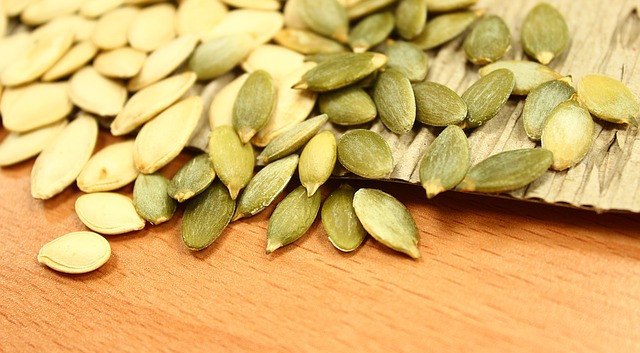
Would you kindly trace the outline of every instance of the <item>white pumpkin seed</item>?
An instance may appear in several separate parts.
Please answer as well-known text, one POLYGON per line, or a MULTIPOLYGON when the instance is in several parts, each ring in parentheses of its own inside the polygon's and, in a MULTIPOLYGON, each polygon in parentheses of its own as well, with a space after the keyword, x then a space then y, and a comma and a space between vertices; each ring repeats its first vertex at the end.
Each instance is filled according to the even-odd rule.
POLYGON ((129 27, 127 37, 132 48, 147 52, 155 50, 161 47, 173 39, 176 36, 174 23, 175 19, 175 7, 167 2, 143 8, 137 15, 129 27))
POLYGON ((91 40, 98 48, 106 50, 118 48, 126 45, 128 41, 127 36, 130 27, 140 10, 137 7, 125 6, 114 9, 105 14, 97 21, 96 26, 91 36, 91 40))
POLYGON ((56 18, 34 29, 31 33, 34 40, 38 40, 42 38, 48 37, 57 33, 71 33, 75 41, 80 41, 89 40, 97 24, 97 21, 73 14, 75 15, 67 15, 56 18))
POLYGON ((232 125, 233 117, 233 111, 234 103, 241 88, 246 80, 250 75, 246 73, 238 77, 228 84, 213 98, 209 111, 209 120, 211 129, 215 129, 216 127, 223 126, 232 125))
POLYGON ((69 233, 55 239, 44 245, 40 250, 37 257, 38 262, 56 271, 71 274, 81 274, 90 272, 97 269, 107 262, 111 254, 111 249, 107 240, 103 237, 93 232, 83 231, 69 233))
POLYGON ((227 15, 228 11, 227 7, 218 0, 184 0, 179 3, 178 9, 176 15, 176 28, 178 35, 193 34, 199 37, 210 30, 222 20, 227 15))
POLYGON ((248 9, 232 10, 216 25, 210 30, 202 36, 202 41, 206 42, 219 37, 240 34, 248 34, 256 45, 268 43, 283 26, 284 21, 281 13, 274 11, 265 11, 248 9))
POLYGON ((75 211, 81 221, 90 229, 100 234, 113 235, 126 233, 143 229, 145 225, 145 221, 136 211, 132 201, 129 197, 117 193, 107 192, 101 192, 81 195, 75 202, 75 211))
POLYGON ((42 81, 54 81, 73 73, 85 65, 94 58, 98 50, 98 48, 90 41, 86 40, 78 43, 73 47, 62 57, 46 72, 42 76, 42 81))
POLYGON ((33 83, 15 88, 7 88, 3 93, 0 103, 0 112, 2 116, 4 127, 11 131, 18 132, 24 132, 48 125, 64 118, 70 113, 73 108, 67 92, 68 86, 66 82, 60 83, 33 83))
POLYGON ((62 130, 67 124, 67 120, 61 120, 61 121, 33 130, 23 133, 9 133, 0 144, 0 166, 6 166, 16 164, 39 154, 62 130))
POLYGON ((49 21, 57 17, 74 13, 82 6, 84 0, 38 0, 40 1, 33 2, 25 7, 20 16, 20 20, 24 23, 30 25, 39 25, 49 21))
POLYGON ((270 44, 264 44, 254 49, 241 64, 241 67, 247 72, 251 73, 258 70, 262 70, 268 72, 276 81, 280 80, 292 71, 303 65, 304 56, 294 51, 281 46, 270 44))
POLYGON ((78 176, 77 183, 79 189, 86 193, 115 190, 124 186, 135 180, 139 173, 135 165, 133 158, 133 154, 134 140, 129 140, 112 144, 101 150, 91 157, 78 176))
POLYGON ((123 47, 100 53, 94 60, 93 65, 97 72, 107 77, 118 78, 130 78, 138 74, 143 66, 147 56, 144 52, 128 47, 123 47))
POLYGON ((124 3, 124 0, 86 0, 82 6, 79 10, 79 13, 83 16, 90 18, 95 18, 99 17, 120 6, 124 3))
POLYGON ((121 111, 127 98, 127 90, 123 85, 116 81, 107 78, 98 73, 93 67, 88 66, 76 72, 69 81, 69 97, 74 104, 86 111, 94 113, 100 116, 115 116, 121 111))

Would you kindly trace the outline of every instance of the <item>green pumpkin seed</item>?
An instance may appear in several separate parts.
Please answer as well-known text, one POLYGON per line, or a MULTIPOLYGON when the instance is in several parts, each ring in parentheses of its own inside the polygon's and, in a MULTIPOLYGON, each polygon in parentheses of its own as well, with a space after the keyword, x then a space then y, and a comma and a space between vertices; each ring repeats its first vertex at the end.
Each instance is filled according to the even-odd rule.
POLYGON ((512 191, 524 187, 539 178, 553 164, 553 153, 547 149, 539 148, 530 148, 502 152, 492 156, 484 160, 471 168, 462 182, 458 185, 457 190, 466 191, 492 193, 499 193, 512 191))
POLYGON ((236 199, 241 189, 245 187, 252 178, 255 161, 254 153, 251 144, 243 144, 233 127, 229 126, 219 126, 212 131, 210 139, 209 152, 216 174, 221 181, 229 190, 232 199, 236 199))
POLYGON ((349 20, 355 20, 376 12, 396 2, 398 0, 364 0, 358 2, 351 6, 347 10, 347 15, 349 20))
POLYGON ((324 131, 313 137, 307 144, 301 153, 298 167, 301 184, 307 189, 308 196, 315 194, 318 188, 328 180, 334 168, 337 156, 336 140, 334 134, 330 131, 324 131))
POLYGON ((572 88, 570 79, 566 83, 564 79, 549 81, 540 85, 531 91, 527 97, 525 103, 522 116, 524 127, 527 134, 532 140, 540 140, 544 123, 552 111, 561 103, 568 100, 576 91, 572 88))
POLYGON ((521 40, 526 53, 541 63, 546 65, 563 52, 569 41, 569 30, 564 18, 559 11, 549 4, 545 3, 541 3, 530 10, 524 21, 521 32, 521 40))
POLYGON ((470 157, 469 144, 466 136, 463 130, 457 126, 452 125, 444 129, 428 148, 425 153, 421 161, 420 168, 420 179, 429 199, 444 191, 451 190, 462 181, 469 169, 470 163, 470 157))
POLYGON ((348 37, 349 23, 345 8, 336 0, 298 0, 297 5, 299 15, 304 24, 315 32, 322 35, 333 38, 341 42, 346 42, 348 37))
POLYGON ((295 172, 299 159, 298 155, 292 155, 269 164, 259 171, 251 180, 238 200, 238 206, 232 221, 245 217, 254 215, 261 211, 270 205, 273 201, 284 189, 295 172))
POLYGON ((155 225, 166 222, 171 219, 175 212, 176 208, 176 201, 169 196, 167 191, 170 183, 168 179, 159 173, 152 174, 139 174, 134 184, 133 197, 133 202, 136 212, 147 221, 155 225))
POLYGON ((564 170, 574 166, 584 159, 590 150, 594 140, 594 136, 595 124, 589 112, 574 101, 567 101, 558 105, 552 112, 544 124, 541 137, 541 143, 543 148, 547 149, 553 153, 553 160, 552 169, 559 171, 564 170))
POLYGON ((349 252, 358 248, 362 243, 366 236, 366 232, 358 219, 353 206, 353 199, 356 191, 350 185, 344 184, 332 192, 325 201, 322 207, 321 214, 322 223, 330 241, 339 250, 345 252, 349 252))
POLYGON ((494 117, 506 103, 513 90, 515 83, 515 76, 510 70, 504 69, 500 69, 489 74, 481 78, 464 92, 461 98, 466 103, 468 112, 464 123, 464 128, 474 128, 483 124, 494 117))
POLYGON ((319 53, 311 55, 306 57, 304 61, 307 62, 314 62, 318 64, 319 64, 330 59, 334 59, 340 56, 349 56, 350 54, 351 53, 343 52, 328 52, 324 53, 319 53))
POLYGON ((394 29, 394 16, 388 11, 373 14, 363 19, 354 27, 350 33, 348 42, 354 52, 358 53, 367 51, 372 47, 380 43, 386 39, 394 29))
POLYGON ((419 82, 424 80, 428 71, 428 57, 426 53, 413 44, 402 41, 397 41, 386 48, 385 53, 388 58, 387 68, 393 68, 405 74, 411 82, 419 82))
POLYGON ((234 213, 235 207, 235 202, 231 197, 226 187, 221 182, 217 181, 211 184, 207 189, 187 202, 183 217, 181 226, 183 243, 191 250, 197 251, 205 249, 213 243, 220 235, 228 225, 234 213))
POLYGON ((439 46, 457 37, 461 34, 472 24, 483 15, 484 11, 479 10, 475 11, 466 11, 440 15, 427 22, 423 31, 416 37, 411 42, 423 50, 428 50, 439 46))
POLYGON ((387 63, 387 58, 384 54, 367 52, 365 53, 355 53, 336 57, 325 61, 319 64, 304 75, 299 83, 293 86, 294 88, 303 89, 320 92, 335 90, 344 87, 361 80, 380 68, 387 63))
POLYGON ((276 34, 274 38, 275 42, 285 47, 299 52, 303 54, 331 53, 338 52, 345 52, 346 48, 341 44, 335 41, 323 37, 309 31, 299 29, 285 28, 276 34))
POLYGON ((476 4, 478 0, 428 0, 428 11, 433 12, 449 12, 463 9, 471 6, 476 4))
POLYGON ((328 118, 326 114, 323 114, 307 120, 300 123, 290 130, 275 138, 269 143, 257 158, 259 164, 267 164, 278 159, 288 156, 296 151, 310 140, 326 123, 328 118))
POLYGON ((499 61, 488 65, 480 69, 479 72, 481 76, 485 76, 494 71, 501 69, 509 69, 515 76, 515 83, 512 94, 517 95, 526 95, 532 90, 541 84, 552 80, 556 80, 562 78, 562 75, 558 73, 546 66, 534 62, 518 60, 507 60, 505 61, 499 61))
POLYGON ((372 179, 388 179, 394 167, 394 162, 391 150, 386 141, 378 134, 370 130, 358 129, 354 129, 347 132, 341 137, 337 145, 338 153, 338 158, 342 166, 351 172, 362 177, 372 179))
POLYGON ((328 120, 335 124, 349 126, 363 124, 373 120, 377 115, 377 110, 375 104, 369 94, 360 87, 356 86, 349 86, 338 90, 324 93, 319 96, 319 108, 320 112, 328 115, 328 120))
POLYGON ((397 134, 403 134, 409 132, 412 128, 415 121, 416 113, 416 102, 413 90, 410 81, 402 72, 392 69, 388 69, 380 74, 373 91, 373 99, 376 104, 377 110, 382 122, 388 129, 397 134))
POLYGON ((640 109, 637 99, 627 86, 615 79, 606 76, 598 75, 587 75, 580 80, 577 90, 579 99, 593 115, 605 121, 620 124, 631 124, 638 127, 637 119, 640 109))
POLYGON ((417 111, 417 120, 427 125, 436 126, 446 126, 460 123, 467 117, 467 106, 465 102, 457 93, 445 86, 434 82, 423 82, 413 86, 416 101, 417 111))
POLYGON ((249 142, 254 135, 265 125, 275 110, 277 93, 275 84, 270 74, 262 70, 258 70, 251 73, 241 88, 235 101, 233 109, 233 125, 236 129, 240 138, 243 143, 249 142))
POLYGON ((189 68, 196 73, 199 80, 209 80, 219 76, 229 71, 239 64, 249 53, 254 47, 254 42, 249 34, 234 34, 232 35, 222 36, 200 44, 195 50, 189 61, 189 68))
POLYGON ((398 34, 403 38, 409 40, 414 38, 422 32, 425 26, 427 19, 427 0, 400 0, 395 10, 396 22, 396 29, 398 34))
POLYGON ((167 191, 168 195, 179 202, 183 202, 188 199, 198 194, 208 187, 213 182, 215 175, 214 167, 209 154, 204 153, 194 157, 181 167, 171 180, 167 191))
POLYGON ((287 195, 276 207, 269 221, 267 232, 267 240, 266 253, 269 254, 282 247, 292 243, 297 240, 306 233, 316 219, 321 203, 321 197, 320 192, 308 197, 305 188, 300 186, 287 195))
POLYGON ((483 65, 494 62, 502 58, 508 52, 511 47, 511 36, 509 28, 503 20, 498 16, 493 15, 484 18, 477 24, 465 40, 464 45, 465 53, 469 61, 477 65, 483 65))
POLYGON ((374 239, 394 250, 404 253, 415 259, 422 257, 418 247, 419 237, 419 232, 415 221, 410 213, 405 206, 392 196, 379 190, 371 189, 360 189, 355 194, 353 201, 353 207, 358 218, 367 232, 372 235, 374 239))

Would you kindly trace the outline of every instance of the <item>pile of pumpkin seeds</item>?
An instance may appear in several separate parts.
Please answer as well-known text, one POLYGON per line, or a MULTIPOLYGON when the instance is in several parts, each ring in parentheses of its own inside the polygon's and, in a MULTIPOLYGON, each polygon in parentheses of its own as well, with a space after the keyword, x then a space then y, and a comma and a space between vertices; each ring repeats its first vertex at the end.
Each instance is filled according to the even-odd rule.
POLYGON ((0 144, 0 166, 8 166, 36 156, 31 175, 31 195, 38 199, 50 199, 75 182, 84 193, 74 204, 79 219, 91 230, 66 234, 43 246, 37 260, 55 270, 71 273, 91 272, 106 262, 112 250, 103 235, 128 233, 170 220, 183 203, 182 238, 186 247, 196 252, 210 246, 231 222, 263 212, 291 184, 301 183, 279 202, 270 218, 266 238, 267 255, 305 235, 319 214, 330 242, 345 253, 357 249, 369 233, 378 242, 414 258, 420 258, 418 228, 407 208, 389 194, 373 189, 355 189, 344 183, 323 201, 319 189, 339 168, 366 179, 388 179, 395 165, 389 144, 378 134, 362 127, 378 117, 387 129, 401 136, 421 124, 443 129, 426 151, 420 165, 420 179, 429 199, 449 189, 489 193, 509 192, 532 183, 548 169, 564 170, 578 164, 592 148, 594 124, 600 120, 620 125, 636 124, 640 106, 631 91, 616 79, 592 74, 581 79, 574 90, 572 79, 545 66, 564 52, 571 37, 563 16, 553 6, 540 2, 524 19, 520 41, 530 61, 503 61, 513 41, 509 27, 489 9, 474 9, 477 0, 183 0, 178 2, 149 0, 0 0, 0 109, 3 125, 10 133, 0 144), (496 116, 510 97, 527 96, 522 118, 527 135, 542 147, 501 152, 471 167, 467 133, 496 116), (480 78, 460 96, 442 84, 425 81, 429 68, 427 52, 466 33, 461 54, 479 68, 480 78), (196 154, 169 180, 158 171, 178 156, 193 137, 203 132, 203 121, 210 126, 208 153, 196 154), (93 154, 100 126, 123 139, 93 154), (115 191, 134 182, 133 199, 115 191), (338 137, 328 127, 343 127, 338 137), (208 84, 201 95, 193 87, 208 84))

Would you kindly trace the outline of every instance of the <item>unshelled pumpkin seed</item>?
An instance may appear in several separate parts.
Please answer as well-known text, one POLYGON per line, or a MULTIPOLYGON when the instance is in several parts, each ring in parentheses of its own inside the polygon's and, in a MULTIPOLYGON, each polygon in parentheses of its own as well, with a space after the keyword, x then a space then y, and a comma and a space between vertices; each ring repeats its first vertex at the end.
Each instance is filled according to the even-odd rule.
POLYGON ((346 126, 358 125, 366 123, 373 120, 377 115, 377 111, 376 106, 373 100, 363 88, 356 86, 349 86, 344 88, 337 90, 320 94, 319 99, 319 108, 320 112, 328 115, 328 120, 335 124, 346 126))
POLYGON ((308 197, 304 187, 300 186, 287 195, 276 207, 270 218, 267 231, 267 240, 266 253, 269 254, 278 249, 294 242, 304 235, 313 224, 317 216, 321 203, 321 196, 319 192, 308 197))
POLYGON ((387 61, 387 57, 379 53, 365 52, 367 53, 356 53, 338 56, 322 62, 305 74, 300 82, 294 86, 294 88, 310 90, 320 92, 335 90, 344 87, 361 80, 385 65, 387 61))
POLYGON ((283 15, 277 11, 270 11, 247 9, 237 9, 230 12, 217 24, 209 31, 202 36, 202 41, 206 42, 219 37, 231 35, 244 34, 248 34, 252 40, 256 45, 267 43, 274 37, 276 33, 282 29, 284 22, 283 15))
POLYGON ((99 17, 112 10, 120 6, 124 3, 124 0, 86 0, 83 4, 79 11, 80 15, 90 18, 95 18, 99 17))
POLYGON ((467 106, 467 116, 463 124, 465 128, 472 128, 480 126, 494 117, 506 103, 513 90, 516 80, 514 75, 510 70, 504 69, 500 69, 490 73, 486 76, 482 77, 466 90, 461 97, 467 106))
POLYGON ((526 95, 532 90, 545 82, 562 78, 562 75, 556 72, 550 68, 541 64, 535 62, 519 60, 507 60, 503 61, 499 61, 485 66, 479 70, 480 76, 485 76, 499 69, 508 69, 514 74, 515 82, 512 93, 515 95, 526 95))
POLYGON ((121 111, 127 98, 127 91, 125 87, 117 81, 104 77, 92 67, 88 66, 76 72, 71 78, 69 82, 69 97, 73 103, 84 110, 100 116, 115 116, 121 111))
POLYGON ((326 123, 328 119, 326 114, 322 114, 298 124, 290 130, 272 140, 260 154, 257 158, 259 164, 267 164, 278 159, 285 157, 295 152, 301 147, 305 145, 326 123))
POLYGON ((227 7, 218 0, 184 0, 179 3, 178 9, 176 15, 176 28, 178 35, 191 34, 200 36, 209 31, 227 15, 228 11, 227 7))
POLYGON ((276 81, 280 80, 292 71, 303 65, 304 56, 296 51, 278 45, 268 44, 264 44, 254 49, 242 63, 241 66, 245 71, 251 73, 258 70, 262 70, 268 72, 276 81))
POLYGON ((42 75, 42 81, 54 81, 71 74, 85 65, 94 58, 98 49, 91 41, 86 40, 76 44, 49 69, 42 75))
POLYGON ((381 120, 388 129, 397 134, 403 134, 408 132, 412 129, 416 116, 416 101, 410 81, 402 72, 392 69, 388 69, 379 75, 373 90, 373 99, 376 105, 377 110, 381 120))
POLYGON ((92 66, 101 74, 108 77, 119 78, 131 78, 138 74, 142 68, 147 57, 146 53, 142 51, 128 47, 123 47, 100 53, 95 59, 92 66))
POLYGON ((463 130, 459 126, 451 125, 443 130, 427 149, 420 163, 420 180, 423 187, 426 191, 427 197, 430 199, 442 192, 452 189, 462 181, 470 167, 470 157, 469 144, 466 136, 463 130))
POLYGON ((274 112, 277 100, 277 92, 275 82, 269 73, 261 69, 250 74, 242 86, 234 103, 233 114, 233 125, 238 133, 242 142, 247 143, 267 122, 274 112))
POLYGON ((417 111, 417 120, 427 125, 436 126, 446 126, 460 123, 467 117, 467 107, 465 101, 452 90, 445 86, 434 82, 423 82, 414 85, 413 90, 415 95, 417 111))
POLYGON ((109 191, 117 189, 130 183, 138 177, 139 172, 136 168, 133 158, 133 154, 134 140, 128 140, 109 145, 90 158, 78 176, 77 180, 77 184, 80 190, 88 193, 92 192, 109 191))
POLYGON ((346 132, 339 140, 337 146, 338 154, 338 158, 342 166, 351 172, 362 177, 372 179, 388 179, 394 167, 394 162, 391 150, 386 141, 377 133, 369 130, 359 129, 354 129, 346 132))
POLYGON ((209 119, 210 127, 213 129, 220 126, 232 125, 233 121, 233 110, 235 102, 239 92, 249 75, 250 74, 246 73, 239 76, 222 88, 213 98, 209 110, 209 119))
POLYGON ((216 176, 213 164, 208 153, 204 153, 196 156, 183 165, 173 177, 168 185, 167 194, 172 198, 179 202, 183 202, 198 194, 208 187, 212 183, 216 176))
POLYGON ((522 117, 525 130, 530 139, 537 141, 540 140, 544 124, 551 112, 562 102, 566 101, 574 95, 575 91, 571 84, 570 77, 566 83, 564 79, 549 81, 540 85, 532 90, 527 96, 523 110, 522 117))
POLYGON ((564 18, 559 11, 549 4, 545 3, 541 3, 530 10, 526 17, 522 26, 521 37, 523 48, 527 54, 534 58, 541 63, 545 65, 552 61, 554 58, 562 53, 568 44, 569 40, 569 30, 564 18))
POLYGON ((253 149, 250 143, 243 144, 233 127, 224 125, 214 128, 211 134, 209 149, 210 157, 218 177, 229 190, 231 197, 235 200, 242 189, 248 184, 252 177, 255 163, 255 159, 253 149))
POLYGON ((477 24, 466 38, 464 44, 464 50, 468 60, 474 64, 479 65, 483 65, 494 62, 502 58, 508 52, 511 47, 511 34, 509 29, 505 22, 498 16, 492 15, 484 18, 477 24))
POLYGON ((81 195, 75 202, 75 211, 82 223, 95 232, 108 235, 122 234, 143 229, 145 225, 145 221, 137 212, 132 201, 129 197, 117 193, 109 192, 100 192, 81 195))
POLYGON ((103 15, 97 22, 94 30, 91 36, 91 40, 98 48, 106 50, 118 48, 126 45, 128 41, 127 36, 129 28, 132 23, 140 11, 139 8, 131 6, 126 6, 114 9, 103 15))
POLYGON ((277 0, 221 0, 226 4, 238 8, 244 8, 260 10, 279 10, 281 2, 277 0))
POLYGON ((577 89, 579 100, 584 104, 591 114, 605 121, 620 124, 630 124, 635 126, 639 125, 637 121, 640 108, 637 99, 628 87, 618 80, 605 76, 592 74, 584 77, 579 81, 577 89))
POLYGON ((163 223, 171 219, 175 213, 177 201, 168 196, 169 180, 165 177, 157 172, 152 174, 140 174, 137 178, 134 186, 133 195, 133 204, 138 214, 147 221, 155 225, 163 223))
POLYGON ((62 130, 67 125, 67 120, 61 120, 61 121, 30 131, 22 133, 9 133, 0 143, 0 166, 6 166, 16 164, 39 154, 62 130))
POLYGON ((173 39, 176 36, 174 23, 176 10, 172 4, 168 3, 159 3, 159 4, 148 6, 142 9, 136 16, 129 27, 127 37, 132 48, 145 52, 152 51, 159 48, 173 39))
POLYGON ((205 191, 188 201, 182 220, 182 235, 183 243, 191 250, 197 251, 205 249, 213 243, 221 234, 230 222, 235 210, 236 203, 231 197, 226 187, 220 181, 214 181, 205 191))
POLYGON ((345 252, 353 251, 361 245, 365 238, 367 233, 358 219, 353 206, 353 199, 356 191, 350 186, 346 184, 343 184, 327 197, 322 207, 321 216, 323 227, 326 232, 331 243, 339 250, 345 252))
POLYGON ((5 128, 14 132, 25 132, 48 125, 65 118, 72 110, 73 106, 68 95, 68 84, 64 82, 59 83, 32 83, 27 85, 14 88, 8 88, 4 91, 0 100, 0 113, 2 116, 2 122, 5 128))
POLYGON ((93 232, 84 231, 69 233, 50 241, 41 248, 37 256, 38 262, 56 271, 71 274, 78 274, 87 273, 97 269, 107 262, 111 254, 111 248, 107 240, 103 237, 93 232))
POLYGON ((306 188, 308 196, 315 194, 319 187, 327 181, 331 175, 335 165, 337 157, 337 153, 336 140, 334 134, 330 131, 324 131, 313 137, 304 148, 300 156, 298 168, 301 184, 306 188))

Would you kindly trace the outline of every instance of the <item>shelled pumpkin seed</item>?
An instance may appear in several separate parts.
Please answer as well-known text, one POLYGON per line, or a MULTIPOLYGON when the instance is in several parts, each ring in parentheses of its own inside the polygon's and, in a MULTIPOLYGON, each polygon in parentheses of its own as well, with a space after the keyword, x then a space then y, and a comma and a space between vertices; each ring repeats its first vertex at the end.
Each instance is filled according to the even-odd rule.
POLYGON ((221 234, 230 222, 235 210, 236 202, 231 197, 226 187, 220 181, 215 181, 204 191, 187 202, 182 221, 182 239, 187 248, 196 251, 203 250, 212 244, 221 234))
POLYGON ((168 185, 166 193, 172 198, 179 202, 183 202, 198 194, 208 187, 212 183, 215 178, 215 174, 214 167, 209 154, 205 153, 195 156, 183 165, 173 177, 168 185))
POLYGON ((337 0, 298 0, 298 13, 304 24, 318 34, 333 38, 341 42, 346 42, 348 37, 349 27, 349 23, 346 10, 337 0))
POLYGON ((464 51, 469 61, 477 65, 483 65, 494 62, 502 58, 508 52, 511 47, 511 36, 509 28, 503 20, 498 16, 492 15, 484 18, 477 24, 466 38, 464 44, 464 51))
POLYGON ((385 40, 393 30, 395 25, 393 15, 388 11, 384 12, 373 14, 361 20, 350 32, 348 42, 354 52, 359 53, 364 52, 375 46, 385 40))
POLYGON ((305 30, 289 28, 285 28, 276 34, 274 38, 275 42, 285 47, 299 52, 303 54, 315 54, 320 53, 343 52, 347 49, 340 43, 305 30))
POLYGON ((467 106, 464 100, 453 91, 446 86, 433 82, 422 82, 413 86, 413 90, 415 95, 417 112, 417 120, 427 125, 436 126, 446 126, 461 123, 467 116, 467 106))
POLYGON ((541 63, 545 65, 549 63, 556 57, 562 53, 568 44, 569 40, 569 30, 564 18, 559 11, 549 4, 545 3, 541 3, 532 8, 527 15, 522 26, 521 35, 521 39, 524 51, 529 55, 541 63))
POLYGON ((137 213, 147 221, 155 225, 163 223, 171 219, 175 213, 177 201, 173 198, 169 196, 170 181, 165 177, 157 172, 152 174, 140 174, 135 181, 133 193, 133 203, 137 213))
POLYGON ((474 11, 465 11, 441 15, 432 19, 427 22, 422 32, 417 36, 411 42, 421 49, 426 50, 432 49, 452 40, 460 35, 479 18, 485 13, 481 9, 474 11))
POLYGON ((534 62, 519 60, 506 60, 504 61, 499 61, 485 66, 479 70, 480 76, 485 76, 497 70, 503 69, 507 69, 512 72, 515 78, 515 83, 512 94, 516 95, 526 95, 532 90, 544 83, 553 80, 561 79, 562 75, 556 72, 550 68, 541 64, 534 62))
POLYGON ((357 86, 350 86, 333 91, 320 94, 319 101, 319 108, 320 112, 328 116, 328 120, 335 124, 340 125, 347 126, 364 124, 376 118, 377 114, 376 106, 373 100, 365 90, 357 86))
POLYGON ((233 127, 229 126, 219 126, 212 131, 210 139, 209 150, 211 161, 218 177, 229 190, 231 197, 235 200, 240 192, 252 179, 255 159, 253 149, 251 144, 243 144, 233 127))
POLYGON ((387 61, 387 57, 379 53, 365 52, 367 53, 357 53, 345 55, 341 55, 322 62, 305 74, 300 82, 294 86, 294 88, 303 89, 320 92, 335 90, 344 87, 361 80, 385 65, 387 61))
POLYGON ((416 116, 416 101, 413 89, 409 80, 402 72, 392 69, 388 69, 379 75, 373 90, 373 97, 380 119, 387 128, 393 132, 400 135, 408 132, 412 129, 416 116))
POLYGON ((308 142, 325 124, 328 120, 327 115, 323 114, 300 123, 290 130, 272 140, 264 149, 257 158, 258 163, 263 164, 267 164, 278 159, 285 157, 293 153, 308 142))
POLYGON ((394 162, 391 150, 386 141, 378 134, 370 130, 358 129, 354 129, 347 132, 339 139, 337 147, 338 153, 338 158, 342 166, 351 172, 362 177, 372 179, 385 179, 389 178, 394 166, 394 162))
POLYGON ((300 156, 298 168, 299 168, 299 175, 301 183, 306 189, 309 197, 315 194, 319 187, 327 181, 331 175, 335 165, 337 157, 337 149, 335 135, 330 131, 324 131, 313 137, 304 148, 300 156))
POLYGON ((259 70, 250 74, 240 89, 234 103, 233 114, 233 124, 242 142, 247 143, 267 122, 272 115, 275 109, 277 100, 277 92, 275 84, 271 76, 265 71, 259 70))
POLYGON ((428 71, 428 57, 426 53, 413 44, 402 41, 396 41, 385 49, 384 54, 388 57, 388 61, 386 67, 395 69, 405 74, 411 82, 419 82, 424 80, 428 71))
POLYGON ((269 254, 278 249, 294 242, 304 235, 308 230, 316 219, 321 203, 321 196, 318 192, 308 197, 305 187, 300 186, 287 195, 276 207, 270 218, 267 231, 267 240, 266 253, 269 254))
POLYGON ((463 130, 457 126, 451 125, 444 129, 440 134, 427 149, 420 163, 420 181, 427 194, 427 198, 432 198, 442 192, 452 189, 462 181, 469 169, 470 159, 469 143, 463 130))
POLYGON ((466 103, 467 109, 467 116, 462 125, 466 128, 472 128, 480 126, 485 123, 496 115, 506 103, 511 94, 516 83, 515 77, 511 70, 503 69, 499 69, 488 74, 477 81, 462 94, 461 98, 466 103))
POLYGON ((342 184, 339 188, 333 191, 327 198, 322 206, 321 215, 322 223, 330 241, 339 250, 345 252, 353 251, 361 245, 365 238, 367 233, 358 219, 353 206, 353 200, 356 190, 346 184, 342 184))
POLYGON ((420 34, 424 29, 427 18, 427 10, 428 0, 400 0, 396 8, 395 14, 397 31, 400 36, 401 37, 407 40, 411 40, 420 34))
POLYGON ((571 85, 571 79, 564 79, 549 81, 540 85, 532 90, 527 97, 524 106, 522 116, 524 127, 527 134, 532 140, 540 140, 544 124, 551 112, 561 103, 569 99, 575 94, 575 90, 571 85))

